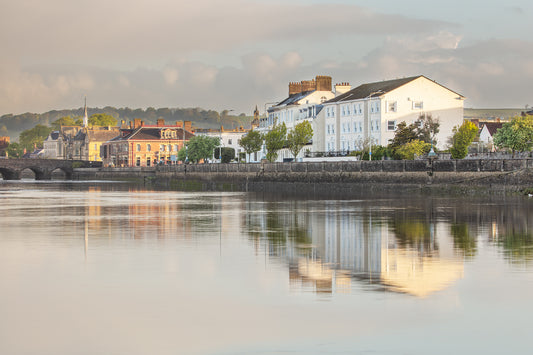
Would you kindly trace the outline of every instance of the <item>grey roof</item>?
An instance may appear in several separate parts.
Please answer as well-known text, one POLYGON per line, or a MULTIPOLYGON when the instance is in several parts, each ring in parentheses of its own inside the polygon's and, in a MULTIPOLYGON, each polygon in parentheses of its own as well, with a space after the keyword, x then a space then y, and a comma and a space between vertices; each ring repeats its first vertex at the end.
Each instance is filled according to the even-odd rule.
MULTIPOLYGON (((300 100, 308 96, 316 90, 311 90, 313 91, 307 91, 296 94, 291 95, 287 98, 279 103, 271 107, 278 107, 282 106, 295 104, 300 100)), ((270 107, 267 111, 268 111, 272 110, 271 109, 270 107)))
MULTIPOLYGON (((433 81, 422 75, 411 77, 391 80, 371 83, 364 84, 357 87, 326 102, 329 103, 347 101, 363 99, 370 97, 378 97, 389 92, 394 90, 406 84, 419 78, 423 77, 431 81, 433 81)), ((437 83, 436 84, 441 86, 448 90, 453 91, 437 83)), ((463 96, 454 92, 456 94, 462 97, 463 96)))

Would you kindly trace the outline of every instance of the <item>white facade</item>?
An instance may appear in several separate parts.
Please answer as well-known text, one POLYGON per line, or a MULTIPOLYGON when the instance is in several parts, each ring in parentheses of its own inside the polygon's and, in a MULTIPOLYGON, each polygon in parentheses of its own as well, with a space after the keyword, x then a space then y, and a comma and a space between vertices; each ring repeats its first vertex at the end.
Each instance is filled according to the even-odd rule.
POLYGON ((194 131, 195 135, 204 135, 212 137, 220 138, 221 147, 226 148, 233 148, 235 152, 235 157, 238 158, 240 153, 245 152, 243 148, 239 145, 239 140, 249 131, 241 128, 240 129, 230 130, 200 130, 194 131))
POLYGON ((318 116, 314 127, 317 138, 313 140, 314 145, 313 150, 318 152, 359 150, 371 140, 372 145, 381 145, 386 146, 394 136, 397 125, 404 121, 408 124, 414 123, 421 115, 431 114, 433 118, 438 118, 440 125, 440 132, 436 135, 437 147, 441 149, 445 148, 447 138, 451 136, 453 127, 463 122, 463 111, 464 97, 423 76, 387 81, 362 85, 342 95, 323 104, 323 108, 318 116))

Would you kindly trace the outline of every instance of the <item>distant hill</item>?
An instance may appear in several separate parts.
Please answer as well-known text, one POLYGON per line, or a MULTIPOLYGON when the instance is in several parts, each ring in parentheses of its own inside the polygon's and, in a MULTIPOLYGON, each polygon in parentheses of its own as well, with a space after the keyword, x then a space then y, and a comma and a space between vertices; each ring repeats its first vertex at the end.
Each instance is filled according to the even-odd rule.
MULTIPOLYGON (((142 120, 149 124, 155 124, 157 120, 162 118, 169 124, 178 121, 192 121, 193 126, 200 128, 217 128, 221 125, 228 129, 235 128, 242 126, 249 129, 252 118, 243 114, 236 116, 230 115, 228 111, 219 112, 212 110, 207 110, 200 108, 160 108, 156 109, 151 107, 144 109, 116 108, 110 106, 102 108, 88 108, 88 116, 99 113, 105 113, 111 115, 116 118, 119 122, 123 121, 127 122, 132 121, 137 118, 142 120)), ((7 114, 0 117, 0 136, 10 136, 12 141, 17 139, 20 133, 25 130, 32 128, 38 124, 49 125, 56 120, 62 117, 69 116, 74 118, 83 116, 83 108, 68 110, 55 110, 40 114, 32 113, 26 113, 17 115, 7 114)))
POLYGON ((488 120, 493 119, 498 119, 505 120, 519 115, 526 110, 523 108, 518 108, 514 109, 510 108, 506 109, 482 109, 464 108, 464 119, 484 119, 488 120))

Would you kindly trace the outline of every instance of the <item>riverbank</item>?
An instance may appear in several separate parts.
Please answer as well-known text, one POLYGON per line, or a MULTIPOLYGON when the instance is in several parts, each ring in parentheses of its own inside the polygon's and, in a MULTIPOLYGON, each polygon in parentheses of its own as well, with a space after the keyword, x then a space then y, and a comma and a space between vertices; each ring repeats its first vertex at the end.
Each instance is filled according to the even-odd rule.
POLYGON ((318 195, 356 195, 367 191, 384 192, 389 191, 411 193, 419 192, 450 193, 522 193, 533 187, 533 159, 482 159, 476 160, 409 161, 374 161, 295 163, 232 164, 196 164, 169 166, 85 169, 75 169, 74 179, 84 180, 89 179, 130 181, 145 184, 166 186, 177 189, 190 190, 206 190, 276 192, 286 194, 300 193, 318 195))

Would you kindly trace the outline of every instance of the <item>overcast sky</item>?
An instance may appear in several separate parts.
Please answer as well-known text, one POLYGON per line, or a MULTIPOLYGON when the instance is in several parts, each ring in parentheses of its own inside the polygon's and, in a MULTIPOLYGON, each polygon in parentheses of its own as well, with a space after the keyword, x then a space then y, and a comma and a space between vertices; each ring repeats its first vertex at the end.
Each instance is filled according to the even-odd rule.
POLYGON ((311 79, 318 75, 331 75, 334 83, 347 81, 354 86, 370 82, 422 74, 467 97, 465 106, 478 108, 521 107, 533 104, 533 5, 531 0, 485 1, 359 0, 188 0, 0 0, 0 113, 42 112, 57 109, 82 107, 85 94, 90 107, 199 107, 219 110, 230 109, 250 115, 256 104, 262 112, 266 103, 282 100, 287 94, 287 82, 311 79))

